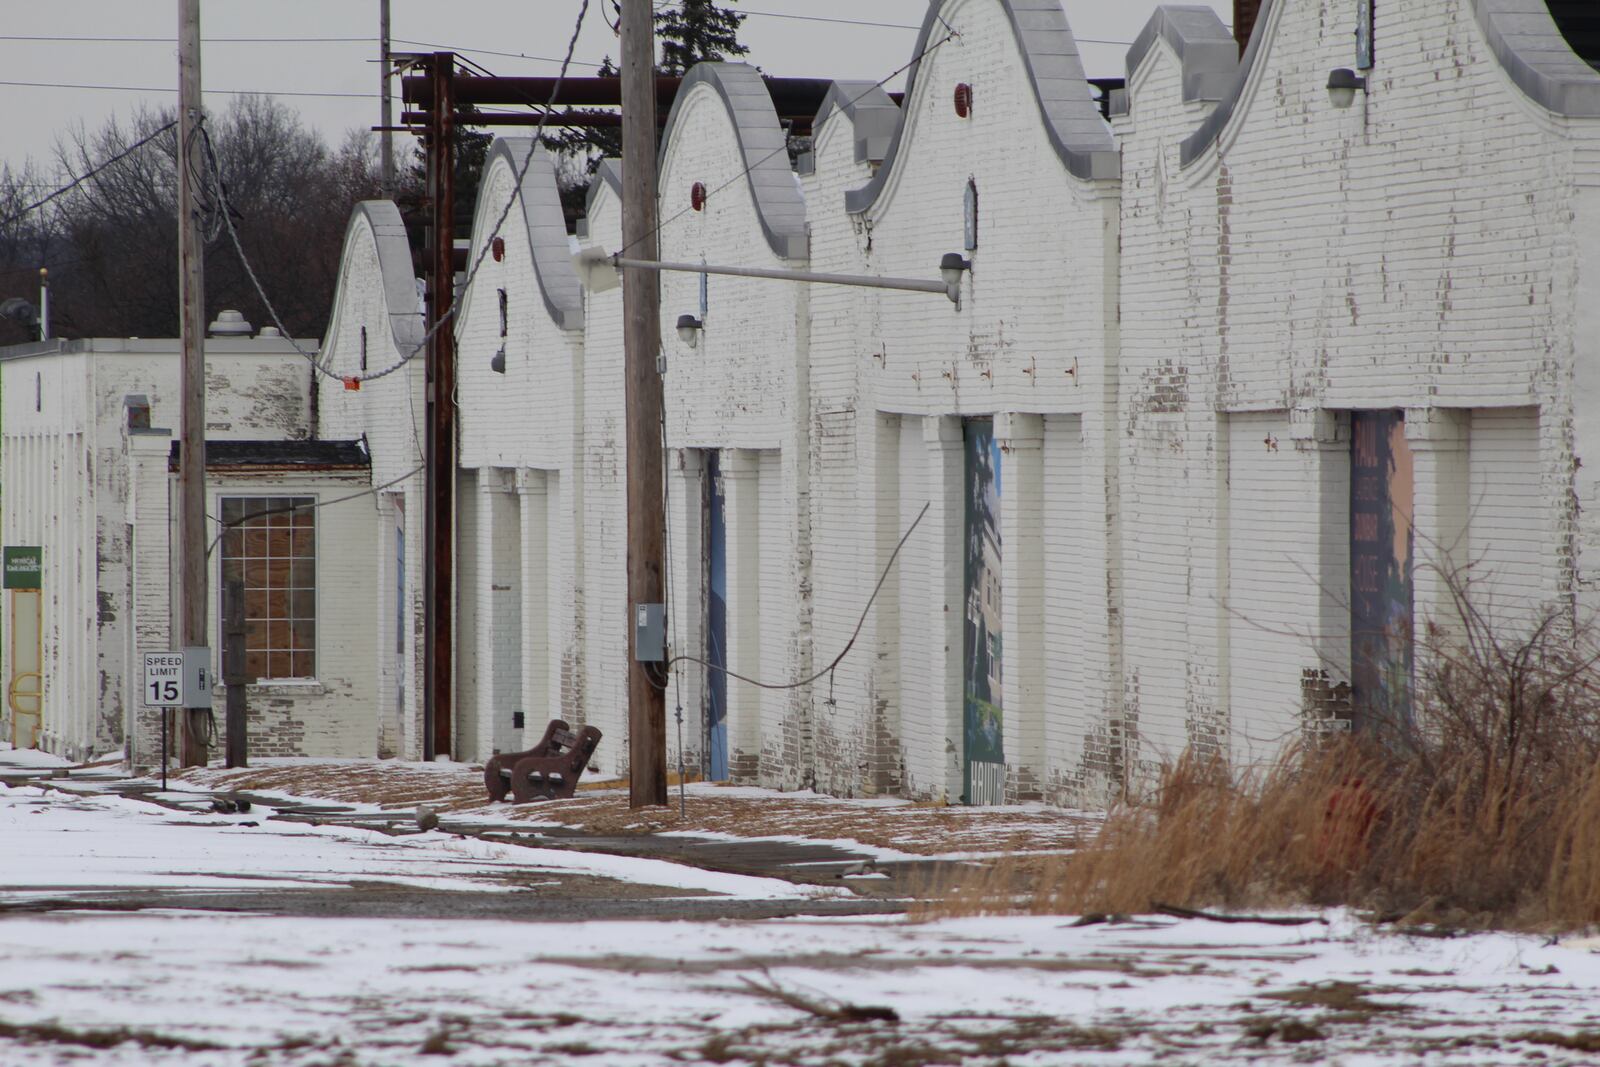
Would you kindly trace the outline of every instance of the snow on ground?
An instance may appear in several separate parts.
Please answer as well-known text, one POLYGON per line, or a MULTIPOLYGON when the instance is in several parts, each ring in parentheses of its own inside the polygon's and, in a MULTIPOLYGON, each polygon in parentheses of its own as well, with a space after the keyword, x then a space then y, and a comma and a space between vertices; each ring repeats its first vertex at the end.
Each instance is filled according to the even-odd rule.
POLYGON ((509 880, 540 871, 596 876, 676 889, 754 899, 811 897, 826 891, 778 880, 718 873, 658 860, 503 845, 436 832, 396 836, 359 828, 270 821, 270 808, 232 816, 171 810, 116 796, 77 796, 35 787, 0 788, 0 900, 116 887, 208 889, 342 887, 355 880, 450 890, 504 891, 509 880))
POLYGON ((1057 918, 987 918, 913 924, 902 921, 775 920, 753 923, 638 922, 549 925, 494 922, 418 922, 147 914, 8 918, 0 930, 0 1062, 17 1067, 56 1065, 68 1049, 91 1065, 339 1065, 347 1067, 446 1062, 431 1053, 454 1051, 450 1064, 568 1063, 649 1064, 688 1061, 791 1063, 1082 1063, 1327 1061, 1347 1064, 1585 1062, 1585 1053, 1561 1045, 1600 1039, 1600 955, 1505 935, 1416 940, 1372 933, 1344 915, 1311 927, 1228 926, 1189 920, 1075 928, 1057 918), (848 1018, 843 1005, 892 1010, 897 1020, 848 1018))
POLYGON ((1548 1065, 1591 1062, 1600 1045, 1600 957, 1594 943, 1489 934, 1445 940, 1380 934, 1341 912, 1295 927, 1160 918, 1086 926, 1051 917, 954 919, 915 925, 902 919, 520 923, 478 919, 308 918, 192 911, 7 913, 6 904, 35 904, 55 886, 205 886, 267 880, 287 888, 374 880, 486 891, 509 869, 604 873, 673 886, 673 876, 727 893, 797 893, 792 885, 699 872, 668 863, 495 846, 434 833, 394 838, 360 830, 267 823, 259 810, 244 817, 172 812, 126 800, 21 787, 0 790, 0 1065, 18 1067, 75 1063, 95 1067, 368 1067, 589 1062, 610 1065, 704 1062, 783 1064, 1094 1064, 1239 1062, 1372 1064, 1524 1062, 1548 1065))
POLYGON ((16 749, 8 742, 0 741, 0 763, 9 768, 35 769, 40 768, 60 768, 74 766, 73 762, 37 749, 16 749))

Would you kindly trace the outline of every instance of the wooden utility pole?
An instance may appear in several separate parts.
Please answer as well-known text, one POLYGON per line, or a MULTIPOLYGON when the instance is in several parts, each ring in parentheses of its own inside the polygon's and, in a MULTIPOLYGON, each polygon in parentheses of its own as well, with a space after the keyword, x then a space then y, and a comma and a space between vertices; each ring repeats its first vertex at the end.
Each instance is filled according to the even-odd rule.
POLYGON ((380 87, 381 97, 380 124, 381 182, 382 196, 392 199, 396 193, 393 151, 392 126, 392 105, 390 89, 391 71, 390 49, 391 39, 391 19, 390 0, 380 0, 380 87))
POLYGON ((246 685, 256 680, 247 674, 245 599, 243 581, 232 578, 225 583, 222 662, 222 671, 226 694, 225 721, 225 765, 230 768, 248 766, 248 737, 246 685))
POLYGON ((429 231, 428 322, 430 333, 426 355, 426 385, 424 597, 424 759, 451 754, 453 747, 453 596, 454 526, 456 455, 454 322, 449 319, 454 293, 453 219, 454 117, 453 80, 455 63, 453 53, 435 52, 427 61, 434 92, 427 135, 427 189, 430 207, 429 231))
MULTIPOLYGON (((627 552, 630 634, 640 606, 665 604, 663 569, 665 534, 662 439, 663 381, 657 361, 660 350, 660 309, 659 272, 631 267, 623 272, 627 491, 627 552)), ((623 253, 633 259, 652 261, 658 258, 657 220, 655 43, 652 0, 621 0, 621 69, 623 170, 622 225, 623 253)), ((628 664, 630 805, 635 808, 666 803, 665 663, 640 662, 630 635, 628 664)))
MULTIPOLYGON (((179 28, 178 202, 181 364, 181 438, 179 472, 179 521, 178 584, 180 635, 183 647, 207 647, 208 576, 206 567, 205 386, 204 344, 206 324, 203 279, 203 258, 195 182, 207 172, 208 163, 198 136, 202 120, 200 0, 178 0, 179 28)), ((187 707, 178 717, 177 731, 180 766, 203 765, 208 758, 203 726, 209 711, 187 707)))

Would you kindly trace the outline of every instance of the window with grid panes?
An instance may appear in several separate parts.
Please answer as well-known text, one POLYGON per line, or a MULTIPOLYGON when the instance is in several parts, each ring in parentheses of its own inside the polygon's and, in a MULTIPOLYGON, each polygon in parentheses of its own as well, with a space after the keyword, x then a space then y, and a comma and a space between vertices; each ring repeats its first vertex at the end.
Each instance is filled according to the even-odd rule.
MULTIPOLYGON (((221 502, 222 538, 221 591, 224 597, 230 580, 242 580, 244 585, 247 671, 259 680, 314 678, 315 672, 316 595, 315 590, 315 497, 224 497, 221 502)), ((226 618, 225 606, 218 618, 226 618)))

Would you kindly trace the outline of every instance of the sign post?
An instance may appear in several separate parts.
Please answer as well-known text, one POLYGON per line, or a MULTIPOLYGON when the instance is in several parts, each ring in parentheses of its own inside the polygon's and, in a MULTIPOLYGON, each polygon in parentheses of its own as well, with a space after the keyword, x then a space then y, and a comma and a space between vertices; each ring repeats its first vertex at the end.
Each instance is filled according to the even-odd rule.
POLYGON ((211 674, 208 648, 188 648, 181 651, 144 653, 143 660, 142 704, 146 707, 160 708, 162 718, 162 786, 166 789, 169 758, 169 716, 172 708, 196 708, 208 710, 212 707, 211 674))

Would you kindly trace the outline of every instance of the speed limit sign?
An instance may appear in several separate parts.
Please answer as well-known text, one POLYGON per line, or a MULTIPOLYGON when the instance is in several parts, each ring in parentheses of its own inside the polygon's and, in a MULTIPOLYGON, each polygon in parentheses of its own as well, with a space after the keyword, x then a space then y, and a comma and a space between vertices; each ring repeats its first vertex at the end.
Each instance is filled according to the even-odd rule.
POLYGON ((145 653, 144 661, 143 705, 149 707, 183 707, 183 692, 182 677, 184 657, 181 652, 145 653))

